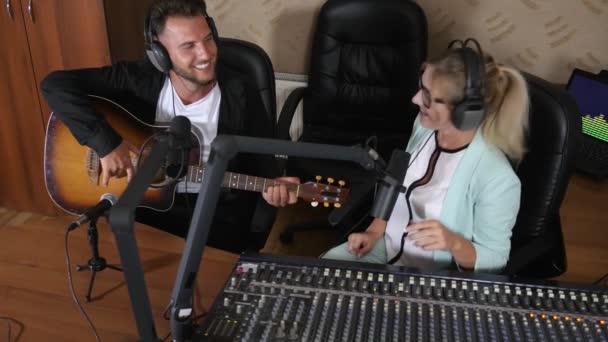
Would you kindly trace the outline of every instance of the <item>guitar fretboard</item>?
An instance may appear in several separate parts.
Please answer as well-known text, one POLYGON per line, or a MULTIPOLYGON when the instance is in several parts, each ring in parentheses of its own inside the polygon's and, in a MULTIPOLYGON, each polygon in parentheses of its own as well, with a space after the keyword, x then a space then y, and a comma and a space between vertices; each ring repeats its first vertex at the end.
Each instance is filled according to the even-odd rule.
MULTIPOLYGON (((226 172, 223 179, 222 186, 225 187, 239 189, 249 191, 264 192, 268 187, 280 184, 285 184, 288 190, 292 191, 299 192, 299 185, 286 183, 277 182, 276 180, 230 172, 226 172)), ((201 183, 205 173, 205 168, 198 166, 189 166, 189 169, 187 177, 187 182, 197 183, 201 183)))

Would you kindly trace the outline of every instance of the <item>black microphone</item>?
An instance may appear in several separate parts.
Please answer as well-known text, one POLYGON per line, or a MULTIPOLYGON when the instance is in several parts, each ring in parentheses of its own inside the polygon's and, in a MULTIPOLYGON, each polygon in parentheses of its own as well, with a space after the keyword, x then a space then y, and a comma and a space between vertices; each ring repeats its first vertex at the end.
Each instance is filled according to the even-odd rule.
POLYGON ((99 202, 94 206, 88 209, 76 220, 71 223, 68 229, 70 231, 85 223, 96 219, 103 214, 108 210, 117 202, 118 198, 114 194, 110 193, 107 193, 102 195, 99 202))
POLYGON ((191 121, 186 117, 181 115, 173 118, 168 130, 169 136, 169 152, 167 156, 167 164, 166 171, 168 177, 175 178, 180 178, 186 169, 183 164, 186 163, 188 152, 190 148, 190 143, 191 121))
POLYGON ((405 192, 405 187, 402 185, 406 174, 410 158, 410 154, 402 150, 395 149, 392 154, 389 163, 383 176, 380 180, 378 190, 375 197, 371 211, 371 216, 384 220, 388 220, 392 212, 399 193, 405 192))

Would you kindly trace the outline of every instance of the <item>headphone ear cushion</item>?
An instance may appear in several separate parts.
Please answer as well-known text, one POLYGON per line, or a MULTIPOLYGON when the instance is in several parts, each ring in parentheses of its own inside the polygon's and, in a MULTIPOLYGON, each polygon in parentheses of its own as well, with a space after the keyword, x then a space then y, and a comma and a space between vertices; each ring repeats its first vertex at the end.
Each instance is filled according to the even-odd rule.
POLYGON ((459 102, 453 109, 451 115, 452 122, 457 129, 460 129, 460 127, 464 119, 464 114, 466 111, 466 102, 459 102))
POLYGON ((146 54, 149 59, 156 68, 160 71, 166 73, 171 69, 172 65, 170 58, 167 51, 162 45, 155 42, 151 42, 153 43, 146 44, 146 54))
POLYGON ((455 127, 460 130, 468 130, 479 127, 484 117, 485 113, 485 109, 483 99, 470 99, 465 101, 464 101, 455 106, 452 112, 452 121, 455 127))

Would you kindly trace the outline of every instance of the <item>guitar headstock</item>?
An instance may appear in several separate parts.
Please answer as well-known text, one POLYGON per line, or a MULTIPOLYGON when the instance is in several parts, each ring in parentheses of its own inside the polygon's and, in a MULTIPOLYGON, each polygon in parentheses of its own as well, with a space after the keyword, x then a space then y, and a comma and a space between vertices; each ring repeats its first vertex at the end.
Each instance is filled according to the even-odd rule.
POLYGON ((338 186, 332 185, 335 181, 332 177, 327 179, 327 185, 319 182, 322 178, 321 176, 316 176, 316 182, 308 182, 300 184, 299 189, 298 196, 304 200, 310 202, 313 207, 317 207, 322 202, 324 207, 329 207, 332 203, 334 207, 338 208, 347 200, 349 193, 349 188, 344 188, 345 182, 341 180, 338 182, 338 186))

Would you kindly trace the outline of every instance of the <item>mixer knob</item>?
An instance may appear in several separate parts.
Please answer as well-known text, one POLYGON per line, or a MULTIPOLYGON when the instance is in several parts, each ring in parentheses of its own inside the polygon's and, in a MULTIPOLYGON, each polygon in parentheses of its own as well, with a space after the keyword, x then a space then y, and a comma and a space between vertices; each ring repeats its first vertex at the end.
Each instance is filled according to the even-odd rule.
POLYGON ((286 336, 285 329, 285 322, 286 321, 282 320, 279 327, 278 326, 277 332, 275 337, 278 339, 281 339, 285 337, 286 336))
POLYGON ((553 310, 553 300, 550 298, 548 298, 544 300, 544 304, 546 308, 551 310, 552 308, 553 310))
POLYGON ((514 307, 518 307, 519 305, 519 299, 517 295, 512 295, 509 297, 510 301, 510 305, 514 307))
POLYGON ((294 322, 289 331, 288 340, 297 340, 298 338, 297 332, 298 328, 298 322, 294 322))
POLYGON ((454 297, 454 289, 450 288, 446 289, 445 288, 446 296, 449 300, 452 300, 454 297))
POLYGON ((529 308, 530 306, 530 298, 528 296, 524 296, 523 299, 523 307, 525 308, 529 308))

